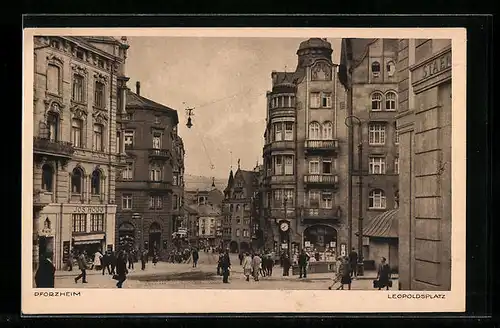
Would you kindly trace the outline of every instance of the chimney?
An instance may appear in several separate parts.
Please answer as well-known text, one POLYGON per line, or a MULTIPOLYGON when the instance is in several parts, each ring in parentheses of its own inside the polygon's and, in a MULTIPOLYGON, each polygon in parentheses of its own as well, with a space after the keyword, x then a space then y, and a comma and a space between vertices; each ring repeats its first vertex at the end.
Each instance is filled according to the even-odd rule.
POLYGON ((136 94, 139 95, 140 95, 140 81, 137 81, 136 84, 136 94))

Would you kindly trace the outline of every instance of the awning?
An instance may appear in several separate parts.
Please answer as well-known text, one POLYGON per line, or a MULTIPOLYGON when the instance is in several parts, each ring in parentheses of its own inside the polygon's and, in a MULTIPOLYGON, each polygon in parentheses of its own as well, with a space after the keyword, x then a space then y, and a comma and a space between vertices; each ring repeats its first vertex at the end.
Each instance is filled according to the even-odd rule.
POLYGON ((398 210, 394 209, 385 212, 377 216, 370 220, 363 230, 363 235, 367 237, 386 238, 398 238, 398 210))
POLYGON ((105 235, 106 234, 102 233, 100 234, 96 234, 78 235, 73 237, 73 238, 75 245, 90 244, 99 243, 104 239, 105 235))

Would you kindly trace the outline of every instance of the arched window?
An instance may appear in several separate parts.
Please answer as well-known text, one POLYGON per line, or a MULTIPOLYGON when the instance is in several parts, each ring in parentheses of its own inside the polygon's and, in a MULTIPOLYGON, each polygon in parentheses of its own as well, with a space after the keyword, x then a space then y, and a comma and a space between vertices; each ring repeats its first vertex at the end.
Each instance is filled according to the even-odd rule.
POLYGON ((328 122, 324 122, 323 125, 322 129, 323 139, 328 140, 334 139, 333 138, 333 126, 332 122, 326 121, 328 122))
POLYGON ((374 61, 376 62, 373 62, 371 66, 373 75, 376 76, 378 76, 380 72, 380 63, 378 61, 374 61))
POLYGON ((240 212, 241 209, 239 204, 237 204, 236 207, 236 212, 240 212))
POLYGON ((378 92, 374 92, 371 97, 372 107, 372 111, 379 111, 381 110, 382 94, 378 92))
POLYGON ((77 167, 78 168, 73 169, 71 179, 71 192, 74 194, 80 194, 82 193, 83 179, 84 175, 82 169, 77 167))
POLYGON ((53 188, 53 181, 54 171, 51 165, 45 163, 42 167, 42 190, 52 192, 53 188))
POLYGON ((94 124, 93 129, 93 147, 95 151, 103 151, 103 131, 104 129, 102 124, 94 124))
POLYGON ((83 124, 82 120, 78 119, 74 119, 72 120, 71 131, 71 140, 74 147, 82 147, 82 130, 83 124))
POLYGON ((386 197, 384 191, 380 189, 376 189, 369 192, 369 208, 376 209, 385 209, 386 207, 386 197))
POLYGON ((309 139, 312 140, 319 140, 320 138, 320 124, 317 122, 311 122, 309 126, 309 139))
POLYGON ((230 212, 233 212, 233 204, 230 204, 230 212))
POLYGON ((396 110, 396 96, 395 92, 391 91, 386 93, 385 98, 386 110, 396 110))
POLYGON ((58 139, 59 116, 57 113, 53 112, 49 112, 47 115, 48 136, 48 139, 52 141, 57 141, 58 139))
POLYGON ((101 193, 101 172, 97 169, 93 171, 91 181, 91 193, 94 195, 100 195, 101 193))

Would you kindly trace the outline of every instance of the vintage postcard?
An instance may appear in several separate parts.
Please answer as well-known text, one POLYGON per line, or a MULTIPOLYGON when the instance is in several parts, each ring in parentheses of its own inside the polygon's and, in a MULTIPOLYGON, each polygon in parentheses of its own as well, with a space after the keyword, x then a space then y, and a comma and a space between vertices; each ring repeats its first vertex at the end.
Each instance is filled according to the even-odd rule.
POLYGON ((385 29, 225 28, 45 29, 24 30, 22 262, 22 310, 23 314, 246 313, 464 312, 465 308, 466 29, 385 29))

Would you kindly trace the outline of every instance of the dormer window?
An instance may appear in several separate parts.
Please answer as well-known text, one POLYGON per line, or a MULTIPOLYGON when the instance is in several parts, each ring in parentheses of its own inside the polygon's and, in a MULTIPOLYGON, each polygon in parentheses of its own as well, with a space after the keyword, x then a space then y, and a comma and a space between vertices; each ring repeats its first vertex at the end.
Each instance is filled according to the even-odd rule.
POLYGON ((371 66, 372 70, 372 73, 374 77, 378 77, 380 73, 380 63, 376 61, 374 62, 373 62, 371 66))

